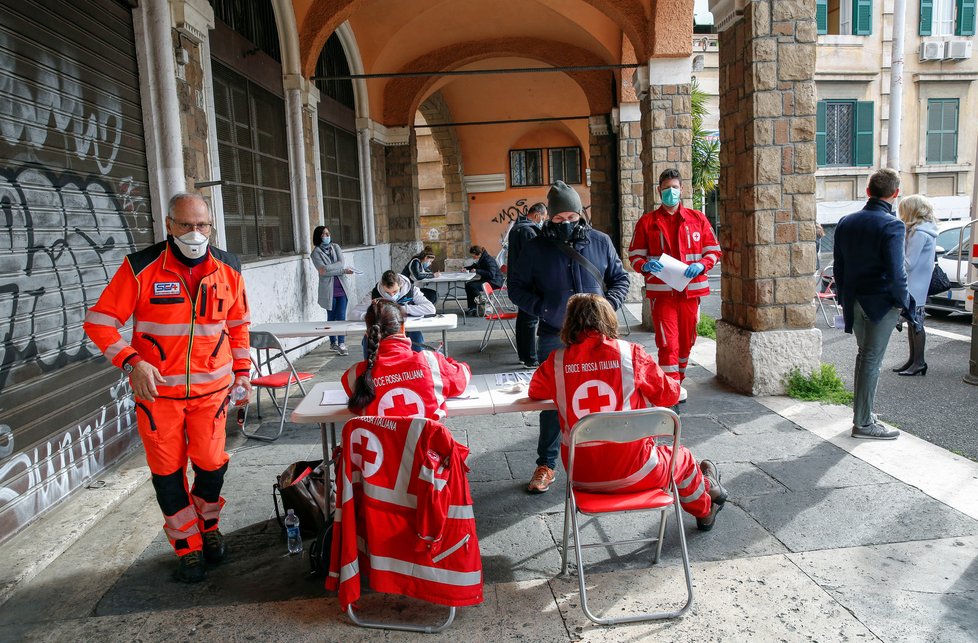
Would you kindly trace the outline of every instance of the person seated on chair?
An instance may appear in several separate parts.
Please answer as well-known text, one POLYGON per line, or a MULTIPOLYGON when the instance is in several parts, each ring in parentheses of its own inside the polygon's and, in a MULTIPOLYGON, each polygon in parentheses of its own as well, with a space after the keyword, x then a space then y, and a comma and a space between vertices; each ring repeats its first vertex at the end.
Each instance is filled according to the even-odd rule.
POLYGON ((434 351, 426 350, 415 352, 404 332, 404 319, 400 307, 391 301, 376 299, 368 307, 365 314, 367 355, 365 360, 349 368, 342 377, 343 386, 349 397, 348 409, 359 415, 402 416, 421 416, 438 420, 445 417, 445 399, 461 394, 466 388, 471 377, 471 367, 434 351))
MULTIPOLYGON (((400 307, 403 317, 423 317, 427 315, 434 315, 436 311, 434 304, 429 301, 418 287, 414 286, 408 278, 389 269, 383 273, 380 280, 371 292, 371 300, 381 299, 393 302, 400 307)), ((413 351, 421 351, 424 347, 424 337, 420 331, 411 331, 406 334, 411 339, 413 351)), ((354 319, 364 319, 367 310, 371 302, 358 305, 353 312, 354 319)), ((364 359, 368 358, 366 339, 362 342, 364 359)))
MULTIPOLYGON (((566 347, 553 351, 534 373, 528 392, 530 399, 552 399, 557 406, 562 435, 561 456, 566 470, 568 453, 567 440, 577 420, 591 413, 676 405, 679 398, 679 381, 666 376, 642 346, 619 339, 617 316, 605 297, 593 294, 576 294, 569 298, 561 339, 566 347)), ((665 488, 668 484, 668 463, 673 447, 656 445, 652 437, 628 443, 583 443, 577 447, 575 488, 589 492, 631 492, 665 488)), ((676 457, 675 476, 682 509, 696 517, 699 530, 709 531, 727 498, 727 492, 720 484, 720 474, 714 462, 703 460, 698 466, 689 450, 681 445, 676 457)))
MULTIPOLYGON (((442 273, 431 271, 431 267, 435 257, 434 251, 430 246, 426 246, 422 251, 412 257, 402 270, 401 274, 409 279, 413 284, 420 280, 424 280, 439 276, 442 273)), ((437 304, 438 292, 434 289, 421 287, 420 290, 432 304, 437 304)))
POLYGON ((464 283, 467 297, 467 316, 477 316, 476 298, 483 293, 482 283, 489 283, 493 289, 501 288, 504 282, 504 277, 496 260, 482 246, 474 245, 468 250, 475 263, 465 267, 467 271, 477 273, 478 278, 464 283))

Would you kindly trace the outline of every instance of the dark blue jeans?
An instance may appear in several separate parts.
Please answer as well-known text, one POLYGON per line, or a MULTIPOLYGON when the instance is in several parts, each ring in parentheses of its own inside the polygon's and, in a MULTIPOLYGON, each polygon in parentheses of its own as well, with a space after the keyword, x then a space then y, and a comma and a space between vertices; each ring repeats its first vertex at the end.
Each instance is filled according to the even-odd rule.
MULTIPOLYGON (((536 463, 538 466, 544 464, 552 469, 556 469, 556 463, 560 448, 560 427, 558 413, 554 411, 540 411, 540 431, 537 450, 538 456, 536 463)), ((559 335, 549 334, 540 334, 538 338, 537 351, 537 359, 542 364, 553 351, 563 346, 559 335)))
MULTIPOLYGON (((342 321, 346 319, 346 315, 348 300, 348 296, 338 296, 334 295, 332 308, 327 311, 327 321, 342 321)), ((329 336, 330 345, 336 344, 345 343, 345 336, 329 336)))

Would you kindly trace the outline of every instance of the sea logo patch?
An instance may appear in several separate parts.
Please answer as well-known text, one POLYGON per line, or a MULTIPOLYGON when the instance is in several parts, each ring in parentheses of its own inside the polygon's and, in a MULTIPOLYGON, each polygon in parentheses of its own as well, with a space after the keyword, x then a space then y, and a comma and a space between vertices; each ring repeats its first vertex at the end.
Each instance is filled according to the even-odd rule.
POLYGON ((173 296, 180 295, 181 291, 181 286, 180 282, 155 282, 153 285, 153 292, 154 296, 173 296))

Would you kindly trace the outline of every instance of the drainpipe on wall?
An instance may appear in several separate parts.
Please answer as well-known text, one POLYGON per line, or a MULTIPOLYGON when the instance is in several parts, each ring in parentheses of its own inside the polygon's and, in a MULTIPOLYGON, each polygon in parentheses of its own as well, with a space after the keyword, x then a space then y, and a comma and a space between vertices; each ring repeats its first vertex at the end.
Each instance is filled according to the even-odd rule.
POLYGON ((371 134, 369 127, 365 126, 358 129, 358 134, 361 186, 361 194, 363 206, 364 238, 366 245, 372 246, 376 245, 376 226, 374 209, 371 152, 370 146, 371 134))
POLYGON ((902 112, 904 55, 906 0, 895 0, 893 10, 893 22, 889 114, 889 123, 887 147, 887 167, 894 169, 899 173, 901 169, 901 156, 900 152, 902 112))
POLYGON ((284 79, 284 87, 286 95, 288 122, 288 140, 290 172, 290 187, 295 218, 298 230, 294 237, 300 254, 309 250, 310 239, 307 182, 305 163, 304 130, 301 88, 304 79, 297 75, 286 75, 284 79))
MULTIPOLYGON (((155 69, 155 91, 159 104, 158 136, 162 196, 161 200, 164 207, 171 196, 186 189, 186 180, 183 162, 183 148, 179 106, 176 88, 176 74, 174 56, 174 48, 171 30, 172 21, 168 2, 149 2, 147 8, 150 30, 152 64, 155 69)), ((164 222, 158 224, 165 230, 164 222)))

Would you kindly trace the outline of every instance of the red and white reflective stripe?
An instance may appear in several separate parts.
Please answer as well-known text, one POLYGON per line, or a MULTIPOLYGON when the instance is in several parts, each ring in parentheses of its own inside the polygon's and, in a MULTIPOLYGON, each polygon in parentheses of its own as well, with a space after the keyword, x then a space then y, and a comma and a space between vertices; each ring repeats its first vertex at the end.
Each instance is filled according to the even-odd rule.
POLYGON ((474 511, 472 505, 449 505, 447 513, 447 518, 461 520, 474 519, 474 511))
POLYGON ((622 395, 621 410, 630 410, 632 407, 631 399, 634 393, 636 386, 632 355, 632 348, 630 343, 621 339, 617 340, 620 357, 621 378, 622 386, 622 395))
POLYGON ((637 248, 629 252, 629 259, 632 260, 647 257, 648 255, 647 249, 637 248))
POLYGON ((122 322, 110 315, 94 311, 88 311, 85 316, 85 323, 96 325, 110 326, 117 329, 121 328, 122 322))
POLYGON ((440 553, 432 558, 432 562, 438 563, 465 545, 470 540, 471 534, 467 534, 454 545, 444 550, 440 553))
POLYGON ((191 495, 198 517, 205 521, 218 519, 221 511, 226 501, 222 496, 217 502, 209 502, 198 497, 191 495))
POLYGON ((711 245, 709 246, 703 246, 702 250, 704 254, 713 253, 717 253, 721 251, 721 247, 718 245, 711 245))
POLYGON ((175 540, 186 539, 194 535, 199 533, 197 512, 193 505, 188 505, 175 514, 168 516, 164 516, 164 530, 170 540, 175 540))
MULTIPOLYGON (((229 362, 211 372, 191 373, 189 377, 190 384, 204 384, 218 381, 232 374, 233 370, 233 365, 229 362)), ((167 386, 181 386, 186 385, 188 377, 184 374, 163 376, 164 382, 163 384, 167 386)))
POLYGON ((232 348, 231 354, 234 359, 250 359, 250 353, 249 349, 245 348, 232 348))
MULTIPOLYGON (((655 469, 658 464, 658 458, 656 448, 651 448, 649 454, 649 459, 636 471, 621 479, 592 482, 584 482, 577 480, 574 481, 574 488, 578 490, 599 492, 625 488, 637 483, 646 477, 655 469)), ((577 448, 587 448, 587 443, 577 446, 577 448)))
POLYGON ((355 368, 349 368, 346 373, 346 382, 348 390, 352 393, 355 389, 355 384, 357 376, 355 368))
MULTIPOLYGON (((482 581, 482 571, 461 572, 421 565, 411 561, 407 561, 391 557, 369 554, 370 570, 395 573, 423 580, 461 587, 480 585, 482 581)), ((341 571, 341 581, 344 579, 341 571)))
POLYGON ((702 280, 695 280, 689 283, 686 290, 692 290, 709 289, 709 285, 708 280, 704 279, 702 280))
POLYGON ((655 282, 650 282, 646 284, 646 291, 667 292, 674 290, 669 286, 659 281, 655 282))
MULTIPOLYGON (((680 497, 686 502, 692 502, 699 498, 705 491, 704 482, 701 476, 699 485, 690 492, 683 492, 691 486, 700 472, 694 467, 693 471, 683 480, 678 483, 677 487, 680 497)), ((673 457, 676 457, 674 453, 673 457)))
POLYGON ((226 320, 226 324, 228 328, 234 328, 246 324, 250 323, 250 312, 245 317, 239 320, 226 320))
POLYGON ((120 338, 121 339, 108 346, 104 352, 105 357, 111 362, 121 351, 129 346, 128 342, 120 338))
POLYGON ((566 404, 567 404, 566 395, 567 392, 564 375, 564 362, 565 348, 558 348, 554 353, 554 365, 555 387, 556 392, 555 401, 560 419, 564 426, 569 428, 566 404))
POLYGON ((435 353, 424 349, 420 354, 424 356, 431 373, 434 394, 436 399, 436 406, 435 415, 437 419, 445 418, 446 413, 443 407, 445 402, 444 381, 440 368, 439 362, 435 353))
MULTIPOLYGON (((395 484, 393 489, 374 484, 363 479, 361 470, 354 470, 353 475, 355 480, 361 483, 365 494, 373 499, 404 507, 413 509, 417 507, 417 496, 408 493, 411 473, 413 466, 417 444, 426 425, 427 419, 418 416, 412 420, 408 430, 395 484)), ((343 503, 353 496, 352 482, 344 478, 343 503)), ((370 426, 368 422, 364 426, 370 426)))
MULTIPOLYGON (((176 337, 180 337, 189 336, 191 332, 191 324, 172 324, 144 321, 137 321, 134 328, 134 332, 145 333, 157 336, 176 337)), ((225 322, 217 323, 198 323, 194 325, 194 334, 197 336, 216 336, 221 334, 225 329, 225 322)))

